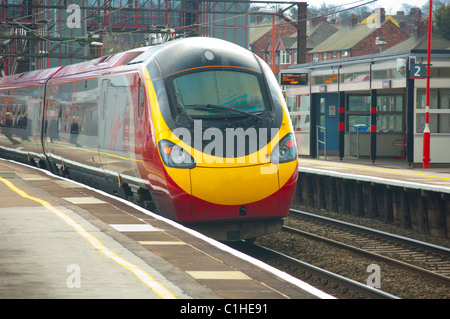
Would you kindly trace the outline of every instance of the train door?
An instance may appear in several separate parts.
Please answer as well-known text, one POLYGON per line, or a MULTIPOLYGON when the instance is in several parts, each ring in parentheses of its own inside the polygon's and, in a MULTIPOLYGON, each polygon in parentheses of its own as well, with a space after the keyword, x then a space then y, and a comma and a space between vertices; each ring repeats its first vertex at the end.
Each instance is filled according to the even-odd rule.
POLYGON ((100 110, 99 121, 99 148, 100 150, 105 148, 105 146, 109 140, 109 133, 111 133, 107 131, 107 125, 105 125, 108 110, 107 106, 108 102, 109 82, 110 82, 108 78, 99 79, 100 83, 100 97, 99 106, 100 110))
POLYGON ((57 85, 53 85, 47 84, 46 90, 46 94, 44 102, 43 118, 43 127, 42 142, 44 153, 46 157, 50 164, 49 168, 55 169, 56 167, 57 157, 55 153, 54 144, 59 138, 58 122, 59 116, 59 111, 58 98, 59 89, 57 85))
POLYGON ((133 180, 136 175, 136 161, 134 145, 135 133, 135 119, 134 112, 138 113, 133 103, 137 103, 137 84, 133 83, 134 75, 116 75, 103 79, 101 84, 102 90, 101 95, 101 107, 102 111, 100 128, 101 136, 99 139, 99 146, 100 158, 103 170, 106 175, 113 178, 120 176, 118 180, 133 180))

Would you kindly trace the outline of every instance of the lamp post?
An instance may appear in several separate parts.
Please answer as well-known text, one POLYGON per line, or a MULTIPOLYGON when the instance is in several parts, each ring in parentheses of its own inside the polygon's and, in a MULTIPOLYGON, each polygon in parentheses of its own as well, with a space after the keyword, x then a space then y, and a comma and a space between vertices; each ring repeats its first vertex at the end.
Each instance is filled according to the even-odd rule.
POLYGON ((427 64, 427 77, 426 100, 425 126, 423 133, 423 168, 428 170, 430 161, 430 139, 429 116, 430 94, 430 83, 431 71, 430 73, 431 65, 431 49, 432 27, 432 0, 429 0, 429 10, 428 33, 428 41, 427 64))
POLYGON ((274 12, 272 15, 272 70, 275 75, 275 17, 276 17, 274 12))
POLYGON ((265 9, 266 8, 262 8, 258 10, 258 12, 272 15, 272 60, 272 71, 275 75, 275 28, 276 12, 275 10, 265 9))
POLYGON ((103 44, 102 42, 98 42, 94 41, 89 44, 92 46, 96 46, 100 47, 100 57, 104 56, 103 55, 102 52, 103 48, 103 44))

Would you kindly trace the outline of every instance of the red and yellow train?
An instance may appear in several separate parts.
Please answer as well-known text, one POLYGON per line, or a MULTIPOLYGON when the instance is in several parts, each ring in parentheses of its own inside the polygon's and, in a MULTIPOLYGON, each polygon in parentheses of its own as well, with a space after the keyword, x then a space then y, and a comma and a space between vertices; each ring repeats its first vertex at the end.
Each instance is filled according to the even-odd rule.
POLYGON ((2 157, 31 163, 141 204, 171 219, 201 231, 220 240, 235 240, 252 238, 278 230, 289 210, 297 182, 297 150, 288 111, 276 80, 268 66, 253 53, 226 41, 200 37, 172 41, 158 46, 141 48, 100 58, 77 64, 19 74, 0 78, 0 153, 2 157))

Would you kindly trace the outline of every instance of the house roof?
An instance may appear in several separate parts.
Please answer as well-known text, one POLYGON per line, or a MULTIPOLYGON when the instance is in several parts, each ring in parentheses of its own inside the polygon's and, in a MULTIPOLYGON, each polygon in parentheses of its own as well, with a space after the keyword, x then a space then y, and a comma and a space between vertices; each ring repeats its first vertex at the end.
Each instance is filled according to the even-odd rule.
MULTIPOLYGON (((265 20, 257 24, 251 24, 250 27, 250 43, 254 43, 262 37, 267 33, 272 31, 273 24, 272 20, 265 20)), ((282 23, 286 23, 287 22, 280 20, 282 19, 276 19, 276 23, 275 21, 276 26, 282 23)))
MULTIPOLYGON (((308 53, 314 53, 332 51, 344 51, 349 50, 355 46, 355 45, 378 29, 365 24, 358 24, 352 27, 342 27, 339 31, 335 33, 326 40, 317 46, 312 50, 308 53)), ((387 23, 394 23, 390 20, 383 22, 383 25, 387 23)))
MULTIPOLYGON (((412 37, 393 46, 383 51, 385 52, 398 52, 408 50, 427 50, 428 46, 428 33, 424 33, 418 37, 412 37)), ((434 34, 432 34, 431 49, 436 50, 446 50, 450 49, 450 41, 444 38, 434 34)))
POLYGON ((279 48, 285 50, 294 48, 294 45, 296 48, 296 43, 297 39, 293 37, 284 37, 280 39, 277 45, 277 49, 279 48))
POLYGON ((314 48, 322 43, 338 31, 338 29, 330 24, 326 22, 320 22, 312 27, 308 32, 307 35, 307 48, 314 48))
MULTIPOLYGON (((307 34, 307 49, 314 48, 323 42, 338 31, 338 29, 327 22, 321 22, 308 29, 307 34)), ((293 49, 297 48, 297 33, 295 33, 290 36, 282 39, 292 39, 290 46, 287 45, 291 42, 285 42, 289 40, 283 42, 286 49, 293 49)))

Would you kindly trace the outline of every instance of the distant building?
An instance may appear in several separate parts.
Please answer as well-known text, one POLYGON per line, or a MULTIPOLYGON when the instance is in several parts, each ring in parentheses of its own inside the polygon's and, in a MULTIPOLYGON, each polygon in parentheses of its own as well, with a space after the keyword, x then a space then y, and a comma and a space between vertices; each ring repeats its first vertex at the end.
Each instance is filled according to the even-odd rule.
MULTIPOLYGON (((423 132, 425 123, 426 85, 426 73, 419 72, 412 64, 420 64, 424 70, 427 59, 428 33, 404 40, 381 53, 369 55, 315 62, 292 66, 281 73, 303 73, 308 75, 308 84, 288 86, 286 90, 287 103, 296 134, 300 155, 316 157, 325 153, 324 146, 316 142, 326 140, 326 154, 342 157, 356 157, 374 161, 378 158, 397 158, 412 166, 422 163, 423 132)), ((431 57, 430 123, 431 137, 431 166, 450 165, 450 71, 450 42, 433 34, 431 57)))
POLYGON ((107 2, 90 0, 53 1, 46 0, 13 0, 2 6, 0 13, 0 72, 7 75, 80 62, 97 57, 151 44, 160 41, 161 37, 178 35, 195 36, 209 36, 224 39, 247 48, 249 47, 248 13, 250 4, 236 1, 151 1, 112 0, 107 2))
MULTIPOLYGON (((297 32, 296 28, 286 21, 277 18, 275 26, 275 63, 274 72, 277 76, 280 71, 288 68, 289 66, 297 63, 297 32)), ((272 21, 264 21, 250 27, 250 49, 272 67, 272 21)), ((306 48, 308 52, 339 30, 327 22, 326 19, 312 19, 308 27, 307 32, 306 48)))
POLYGON ((320 44, 316 46, 307 53, 307 62, 315 62, 360 56, 378 53, 409 38, 391 18, 387 20, 383 9, 381 8, 376 15, 374 20, 370 20, 372 16, 366 19, 364 23, 357 24, 356 16, 353 15, 348 26, 343 26, 334 34, 320 44), (377 38, 382 38, 386 40, 384 45, 377 44, 377 38))

